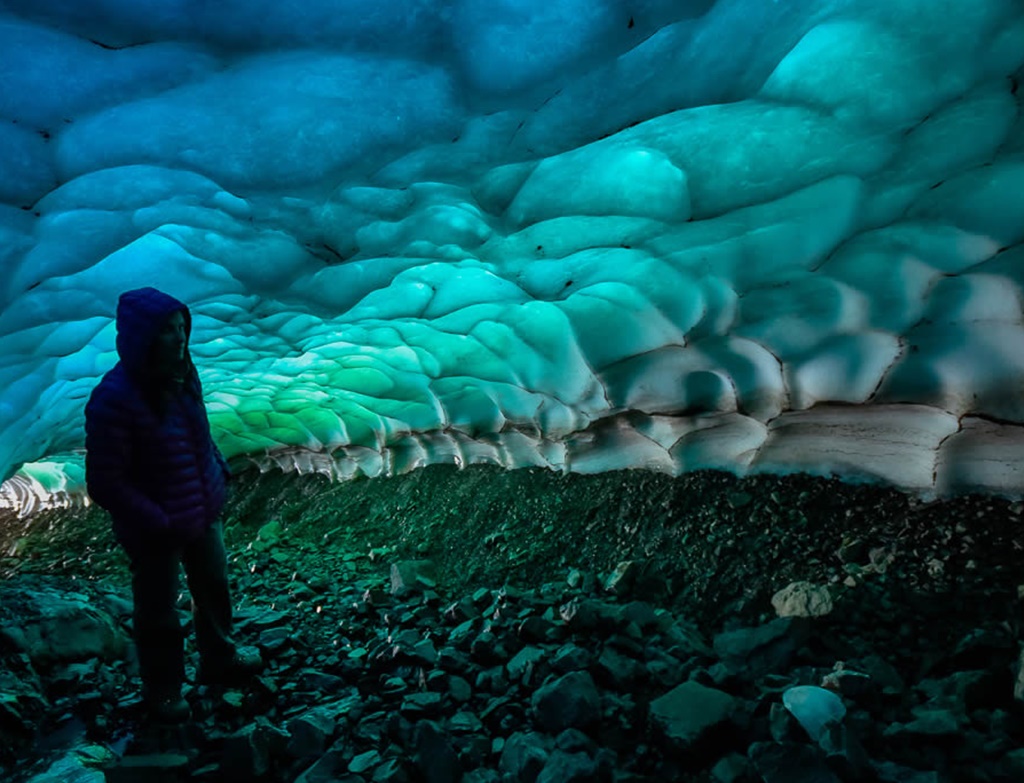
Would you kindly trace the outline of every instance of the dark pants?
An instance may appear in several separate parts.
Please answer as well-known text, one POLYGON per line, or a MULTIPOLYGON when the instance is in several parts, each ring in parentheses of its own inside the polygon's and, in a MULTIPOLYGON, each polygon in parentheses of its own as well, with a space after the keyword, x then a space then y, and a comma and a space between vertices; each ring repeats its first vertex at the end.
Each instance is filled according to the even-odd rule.
POLYGON ((179 574, 183 564, 191 597, 197 645, 203 667, 215 668, 225 665, 234 654, 235 646, 231 636, 232 610, 227 574, 227 561, 222 534, 222 524, 217 522, 200 539, 182 548, 155 548, 133 553, 131 564, 134 605, 134 634, 144 691, 154 693, 179 692, 184 680, 184 638, 176 607, 180 585, 179 574))

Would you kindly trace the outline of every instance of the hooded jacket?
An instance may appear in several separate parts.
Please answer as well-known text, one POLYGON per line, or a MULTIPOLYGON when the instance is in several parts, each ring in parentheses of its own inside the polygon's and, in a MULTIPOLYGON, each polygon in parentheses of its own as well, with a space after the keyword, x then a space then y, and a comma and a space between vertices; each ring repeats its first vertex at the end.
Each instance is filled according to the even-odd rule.
POLYGON ((217 518, 225 503, 228 468, 212 440, 199 379, 187 349, 192 325, 189 310, 182 302, 151 287, 122 293, 116 315, 118 362, 102 379, 92 393, 86 407, 86 482, 90 497, 110 513, 116 537, 130 554, 146 547, 181 546, 201 536, 217 518), (157 335, 175 311, 184 314, 186 340, 184 383, 179 383, 156 374, 154 346, 157 335))

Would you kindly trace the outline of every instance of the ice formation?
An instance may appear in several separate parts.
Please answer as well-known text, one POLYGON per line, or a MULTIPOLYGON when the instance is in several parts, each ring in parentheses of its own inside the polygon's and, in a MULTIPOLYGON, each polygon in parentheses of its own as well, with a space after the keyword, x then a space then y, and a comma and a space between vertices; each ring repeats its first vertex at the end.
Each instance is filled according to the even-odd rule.
POLYGON ((193 341, 217 441, 227 455, 339 476, 401 472, 435 461, 480 462, 591 472, 638 466, 675 473, 709 467, 737 472, 805 472, 881 481, 924 494, 971 490, 1024 495, 1024 129, 1018 85, 1024 74, 1024 7, 1016 0, 626 0, 321 0, 299 4, 248 0, 5 0, 0 9, 0 464, 6 504, 80 486, 84 400, 115 359, 112 314, 120 290, 152 284, 188 302, 196 315, 193 341))

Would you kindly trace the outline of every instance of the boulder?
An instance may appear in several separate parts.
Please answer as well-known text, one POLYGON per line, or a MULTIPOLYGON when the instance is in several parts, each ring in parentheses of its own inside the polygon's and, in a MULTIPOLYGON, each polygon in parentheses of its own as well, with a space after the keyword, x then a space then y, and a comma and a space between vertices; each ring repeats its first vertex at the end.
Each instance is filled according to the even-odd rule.
POLYGON ((601 714, 599 693, 590 674, 586 672, 572 672, 546 683, 533 694, 532 703, 539 725, 549 732, 556 733, 568 728, 582 728, 591 725, 600 719, 601 714))
POLYGON ((688 681, 678 686, 659 698, 651 702, 649 713, 651 723, 673 746, 682 751, 690 750, 704 739, 710 731, 728 722, 739 705, 739 701, 732 696, 719 690, 705 686, 693 681, 688 681))
POLYGON ((771 602, 779 617, 817 617, 829 614, 833 608, 833 600, 828 587, 824 585, 817 585, 804 581, 794 581, 773 595, 771 602))

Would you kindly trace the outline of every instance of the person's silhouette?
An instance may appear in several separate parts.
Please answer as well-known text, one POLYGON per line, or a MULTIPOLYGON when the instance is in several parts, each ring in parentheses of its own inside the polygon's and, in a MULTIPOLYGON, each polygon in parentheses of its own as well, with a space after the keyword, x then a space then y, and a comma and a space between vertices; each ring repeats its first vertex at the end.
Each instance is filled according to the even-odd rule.
POLYGON ((86 407, 86 480, 90 498, 110 513, 116 538, 130 558, 134 604, 133 624, 145 702, 154 718, 176 722, 189 718, 190 708, 181 695, 184 681, 184 639, 176 608, 182 564, 192 598, 197 647, 201 657, 199 681, 211 683, 236 681, 257 671, 262 664, 256 652, 237 649, 231 635, 232 611, 220 514, 225 502, 229 468, 212 440, 198 375, 190 357, 191 315, 184 303, 152 287, 123 292, 117 306, 117 349, 120 360, 96 386, 86 407))

